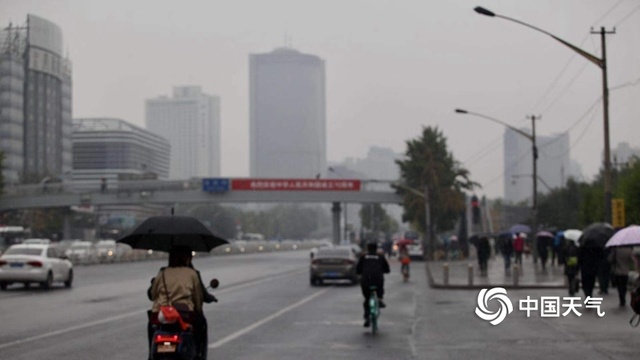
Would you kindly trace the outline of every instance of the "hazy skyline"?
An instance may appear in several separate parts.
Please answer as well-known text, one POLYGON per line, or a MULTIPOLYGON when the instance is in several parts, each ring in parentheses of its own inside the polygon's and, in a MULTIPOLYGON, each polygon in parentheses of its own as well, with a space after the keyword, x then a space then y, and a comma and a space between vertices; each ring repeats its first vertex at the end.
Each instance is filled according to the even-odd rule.
POLYGON ((0 25, 23 24, 29 12, 45 18, 62 27, 65 51, 73 62, 73 117, 116 117, 144 127, 144 101, 166 93, 173 86, 196 85, 221 99, 222 176, 249 176, 249 54, 267 52, 286 44, 302 52, 319 56, 326 62, 327 116, 327 161, 340 163, 345 157, 364 158, 370 146, 388 147, 399 153, 404 152, 406 140, 419 136, 422 126, 438 126, 448 139, 452 153, 484 188, 478 192, 492 197, 503 196, 503 127, 477 117, 454 114, 454 108, 463 108, 503 120, 515 127, 530 127, 525 115, 542 115, 536 133, 545 137, 570 129, 571 158, 579 161, 588 180, 601 167, 603 146, 602 113, 602 73, 599 68, 547 36, 511 22, 476 14, 472 9, 478 5, 541 28, 600 57, 600 36, 590 34, 591 27, 616 27, 616 35, 607 36, 607 54, 609 66, 611 149, 624 140, 634 147, 639 147, 640 121, 640 3, 632 0, 488 1, 385 1, 381 0, 321 1, 280 0, 266 1, 174 1, 0 0, 0 25))

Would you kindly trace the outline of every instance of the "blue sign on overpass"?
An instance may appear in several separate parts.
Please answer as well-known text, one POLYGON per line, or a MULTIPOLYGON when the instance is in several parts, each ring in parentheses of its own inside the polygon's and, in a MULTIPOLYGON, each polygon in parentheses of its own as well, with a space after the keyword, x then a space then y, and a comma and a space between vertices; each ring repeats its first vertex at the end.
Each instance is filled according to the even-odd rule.
POLYGON ((202 178, 202 190, 206 192, 217 193, 222 193, 226 192, 230 190, 230 183, 231 183, 229 178, 202 178))

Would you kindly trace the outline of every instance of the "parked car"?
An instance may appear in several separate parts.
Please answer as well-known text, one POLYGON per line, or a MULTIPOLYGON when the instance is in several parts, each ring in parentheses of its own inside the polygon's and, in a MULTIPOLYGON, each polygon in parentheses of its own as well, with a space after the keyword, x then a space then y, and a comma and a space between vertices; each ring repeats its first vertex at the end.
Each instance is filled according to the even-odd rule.
POLYGON ((312 286, 317 285, 322 285, 325 280, 339 280, 344 279, 348 280, 353 284, 359 282, 359 278, 356 271, 357 258, 350 246, 339 246, 330 248, 329 247, 319 248, 310 264, 310 283, 312 286))
POLYGON ((7 286, 13 283, 22 283, 27 287, 33 282, 38 282, 43 288, 47 289, 51 287, 54 282, 63 282, 66 287, 71 287, 73 280, 73 265, 59 249, 54 244, 18 244, 10 247, 0 258, 0 289, 5 290, 7 286))
POLYGON ((66 251, 66 255, 70 261, 71 261, 75 264, 88 264, 96 262, 97 260, 95 249, 92 242, 86 241, 75 241, 66 251))

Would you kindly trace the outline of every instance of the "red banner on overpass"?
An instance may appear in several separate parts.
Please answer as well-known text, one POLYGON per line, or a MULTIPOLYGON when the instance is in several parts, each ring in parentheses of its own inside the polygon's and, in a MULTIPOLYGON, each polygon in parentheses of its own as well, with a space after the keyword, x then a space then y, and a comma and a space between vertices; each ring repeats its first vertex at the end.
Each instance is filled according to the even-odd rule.
POLYGON ((231 179, 231 190, 274 191, 360 191, 361 185, 361 180, 337 179, 231 179))

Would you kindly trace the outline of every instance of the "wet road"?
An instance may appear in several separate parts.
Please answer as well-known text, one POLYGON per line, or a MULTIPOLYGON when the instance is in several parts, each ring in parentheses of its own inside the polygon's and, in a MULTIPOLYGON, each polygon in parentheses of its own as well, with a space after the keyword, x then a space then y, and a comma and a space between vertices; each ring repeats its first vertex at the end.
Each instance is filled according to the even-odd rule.
MULTIPOLYGON (((573 359, 634 359, 640 330, 628 327, 629 311, 616 309, 615 295, 608 295, 602 307, 608 313, 600 319, 593 311, 582 315, 554 318, 528 317, 516 309, 501 325, 493 326, 474 315, 478 291, 464 290, 453 291, 428 289, 423 263, 413 262, 411 282, 403 284, 397 271, 399 264, 394 261, 386 283, 388 308, 384 309, 380 322, 380 333, 375 336, 362 327, 360 287, 345 285, 310 287, 308 277, 308 251, 199 258, 195 262, 206 280, 216 276, 223 284, 215 293, 221 302, 204 306, 209 325, 210 359, 483 359, 489 356, 495 359, 538 359, 543 357, 573 359)), ((0 293, 0 359, 145 359, 147 355, 146 342, 146 309, 150 306, 145 293, 150 279, 165 262, 156 261, 113 265, 76 267, 76 282, 72 289, 57 288, 47 292, 35 288, 26 290, 18 286, 0 293)), ((516 308, 518 299, 545 296, 565 296, 561 290, 517 290, 508 293, 516 308)))

